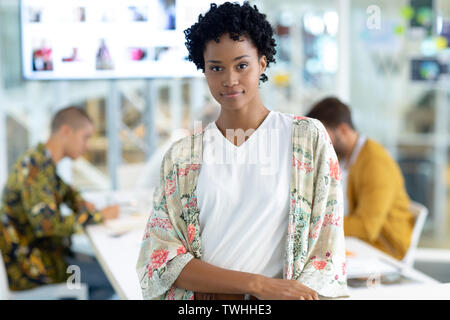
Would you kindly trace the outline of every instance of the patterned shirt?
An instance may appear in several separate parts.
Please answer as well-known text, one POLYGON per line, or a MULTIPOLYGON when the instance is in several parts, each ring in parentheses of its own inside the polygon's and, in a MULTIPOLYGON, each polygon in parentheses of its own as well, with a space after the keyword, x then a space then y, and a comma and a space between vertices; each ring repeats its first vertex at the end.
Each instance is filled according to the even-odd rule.
MULTIPOLYGON (((290 181, 288 224, 284 255, 284 263, 283 278, 296 280, 316 291, 321 297, 336 297, 347 296, 345 241, 343 229, 343 197, 338 160, 328 135, 322 123, 317 120, 303 117, 294 117, 292 129, 292 167, 290 181)), ((162 163, 160 185, 154 193, 153 206, 144 234, 140 252, 136 267, 144 299, 195 299, 192 291, 176 287, 174 283, 187 263, 194 258, 201 259, 202 255, 199 218, 200 212, 197 203, 196 190, 199 173, 201 168, 203 132, 193 134, 174 143, 165 156, 162 163)))
POLYGON ((56 167, 53 162, 50 153, 43 144, 38 144, 37 148, 32 148, 19 158, 13 167, 3 191, 0 212, 0 248, 6 267, 10 289, 14 291, 28 289, 41 285, 65 281, 70 274, 66 273, 68 267, 64 258, 70 254, 70 237, 78 228, 87 224, 103 222, 102 215, 98 212, 90 212, 86 207, 84 201, 78 192, 62 180, 56 172, 56 167), (69 215, 63 215, 60 210, 62 204, 66 204, 74 213, 69 215))

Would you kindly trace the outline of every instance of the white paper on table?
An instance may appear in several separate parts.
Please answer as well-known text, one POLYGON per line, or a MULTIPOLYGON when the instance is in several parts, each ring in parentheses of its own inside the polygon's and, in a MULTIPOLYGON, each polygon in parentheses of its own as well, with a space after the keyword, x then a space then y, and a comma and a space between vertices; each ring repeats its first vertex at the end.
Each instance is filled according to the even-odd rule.
POLYGON ((396 267, 376 257, 347 257, 347 278, 357 278, 373 276, 373 275, 380 274, 398 273, 400 270, 396 267))
POLYGON ((112 220, 105 221, 105 226, 107 230, 107 234, 111 236, 119 236, 128 232, 136 230, 142 230, 142 234, 144 231, 148 217, 144 215, 139 215, 137 216, 129 216, 112 220))

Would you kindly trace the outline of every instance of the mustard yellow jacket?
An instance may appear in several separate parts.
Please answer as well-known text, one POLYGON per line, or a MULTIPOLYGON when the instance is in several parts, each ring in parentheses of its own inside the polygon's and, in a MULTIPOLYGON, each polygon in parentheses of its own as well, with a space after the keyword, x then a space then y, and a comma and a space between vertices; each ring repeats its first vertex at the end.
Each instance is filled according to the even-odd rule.
POLYGON ((347 186, 348 208, 348 214, 344 219, 344 235, 357 237, 366 242, 400 260, 404 257, 409 247, 414 221, 413 215, 410 211, 410 200, 405 189, 403 177, 397 164, 380 144, 372 140, 368 139, 362 149, 355 162, 349 170, 347 186))

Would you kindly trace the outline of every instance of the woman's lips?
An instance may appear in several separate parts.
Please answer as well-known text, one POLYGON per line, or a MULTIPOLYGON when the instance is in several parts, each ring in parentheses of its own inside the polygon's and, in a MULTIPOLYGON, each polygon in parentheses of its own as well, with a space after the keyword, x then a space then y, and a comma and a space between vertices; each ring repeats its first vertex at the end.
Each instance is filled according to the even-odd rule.
POLYGON ((245 92, 243 91, 236 91, 238 92, 225 93, 221 93, 222 96, 226 98, 234 98, 239 96, 243 94, 245 92))

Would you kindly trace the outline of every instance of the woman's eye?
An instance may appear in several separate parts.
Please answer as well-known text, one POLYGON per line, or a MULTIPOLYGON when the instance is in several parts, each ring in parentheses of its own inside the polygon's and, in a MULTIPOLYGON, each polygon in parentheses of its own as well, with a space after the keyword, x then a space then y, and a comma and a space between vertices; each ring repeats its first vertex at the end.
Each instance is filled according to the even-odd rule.
POLYGON ((210 69, 215 72, 223 70, 222 69, 222 68, 217 66, 212 66, 210 69))
POLYGON ((239 64, 238 67, 238 69, 243 69, 247 68, 248 65, 244 63, 243 64, 239 64))

